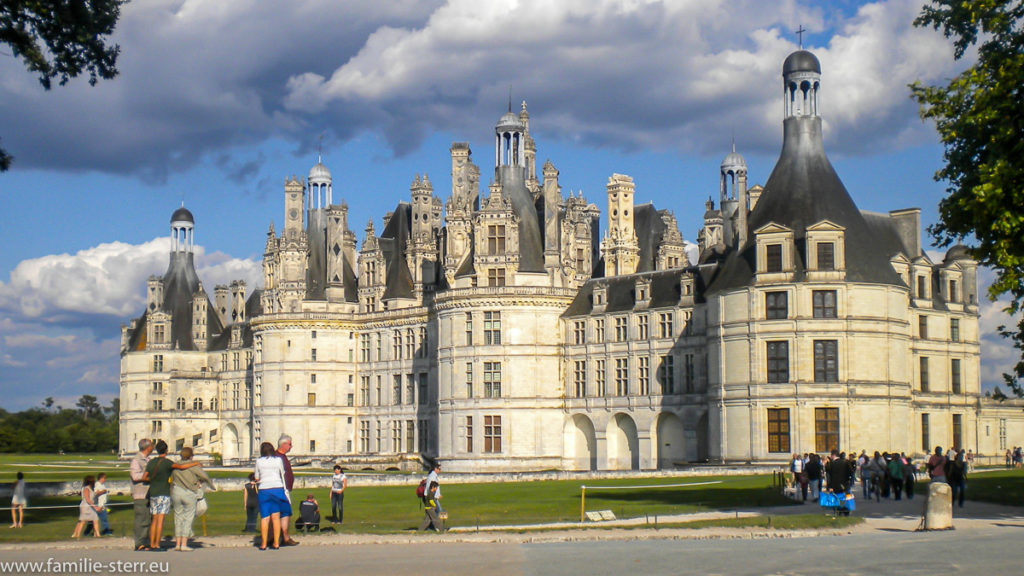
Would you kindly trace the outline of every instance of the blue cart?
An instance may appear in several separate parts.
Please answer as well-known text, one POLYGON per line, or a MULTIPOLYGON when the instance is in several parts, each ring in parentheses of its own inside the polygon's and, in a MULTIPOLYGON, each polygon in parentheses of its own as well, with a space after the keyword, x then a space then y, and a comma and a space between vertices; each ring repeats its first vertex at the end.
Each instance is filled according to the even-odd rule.
POLYGON ((849 516, 851 511, 856 510, 855 500, 852 493, 835 493, 830 491, 821 493, 819 499, 819 504, 821 507, 831 509, 834 516, 841 515, 849 516))

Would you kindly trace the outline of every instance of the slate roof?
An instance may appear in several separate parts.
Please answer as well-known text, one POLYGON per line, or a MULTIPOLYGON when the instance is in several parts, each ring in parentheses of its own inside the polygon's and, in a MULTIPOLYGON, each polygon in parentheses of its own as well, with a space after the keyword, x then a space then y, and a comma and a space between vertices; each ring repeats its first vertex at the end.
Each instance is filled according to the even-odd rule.
POLYGON ((389 220, 385 229, 378 239, 381 250, 385 260, 385 291, 382 299, 405 298, 411 298, 415 297, 413 278, 405 257, 407 253, 410 241, 411 217, 411 205, 406 202, 400 202, 389 220))
POLYGON ((899 276, 890 266, 888 250, 895 246, 888 235, 875 236, 881 226, 876 219, 871 227, 855 204, 826 156, 822 140, 820 117, 805 116, 785 118, 783 150, 755 208, 750 214, 748 221, 747 241, 742 252, 731 252, 726 258, 721 272, 710 287, 711 293, 751 284, 756 266, 755 259, 754 231, 771 222, 793 229, 796 243, 796 278, 802 278, 805 268, 804 258, 806 227, 824 220, 829 220, 845 228, 846 281, 903 285, 899 276))
POLYGON ((541 232, 541 227, 533 196, 527 188, 525 182, 523 168, 515 166, 501 166, 498 170, 499 181, 502 187, 502 196, 510 202, 518 220, 520 260, 519 267, 519 272, 544 272, 544 247, 541 232))
POLYGON ((705 277, 701 270, 696 268, 687 268, 648 272, 604 278, 594 278, 589 280, 581 287, 573 301, 561 316, 567 318, 587 316, 593 313, 593 294, 595 286, 602 284, 606 286, 607 303, 602 313, 611 313, 633 311, 636 305, 635 292, 636 281, 641 278, 649 278, 651 285, 651 297, 648 308, 652 309, 678 306, 681 297, 680 282, 683 278, 691 276, 695 278, 695 298, 702 294, 705 277))

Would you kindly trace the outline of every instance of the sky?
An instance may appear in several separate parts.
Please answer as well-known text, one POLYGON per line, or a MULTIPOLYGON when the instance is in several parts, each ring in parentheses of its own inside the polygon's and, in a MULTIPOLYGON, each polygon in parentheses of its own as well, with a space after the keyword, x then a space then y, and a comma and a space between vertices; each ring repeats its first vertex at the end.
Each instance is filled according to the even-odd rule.
MULTIPOLYGON (((333 174, 334 199, 350 205, 350 226, 362 243, 368 219, 379 228, 384 215, 408 196, 415 175, 427 173, 442 201, 450 196, 450 143, 468 141, 486 179, 493 164, 493 128, 511 101, 515 110, 526 100, 539 164, 550 159, 559 170, 563 193, 581 193, 604 210, 605 184, 613 172, 636 179, 636 200, 674 211, 686 241, 695 242, 708 196, 718 198, 719 165, 732 146, 747 159, 750 185, 766 182, 782 145, 782 62, 801 42, 822 61, 820 104, 827 153, 860 209, 882 212, 918 206, 925 225, 935 222, 945 186, 932 178, 942 164, 942 149, 931 124, 920 120, 908 83, 942 84, 971 62, 954 62, 951 44, 936 31, 911 26, 924 0, 423 0, 133 0, 125 5, 113 41, 120 45, 119 77, 90 86, 82 77, 46 92, 5 46, 0 47, 0 142, 16 162, 0 179, 0 407, 13 411, 35 406, 48 396, 69 407, 83 394, 97 395, 105 404, 118 393, 120 327, 144 310, 145 280, 168 267, 170 214, 183 203, 196 216, 197 270, 207 288, 243 278, 251 289, 261 286, 261 262, 268 226, 283 223, 283 182, 291 175, 305 176, 320 156, 333 174)), ((996 335, 1005 303, 982 303, 982 384, 996 384, 1015 361, 1015 352, 996 335)), ((992 282, 991 271, 981 272, 981 291, 992 282)))

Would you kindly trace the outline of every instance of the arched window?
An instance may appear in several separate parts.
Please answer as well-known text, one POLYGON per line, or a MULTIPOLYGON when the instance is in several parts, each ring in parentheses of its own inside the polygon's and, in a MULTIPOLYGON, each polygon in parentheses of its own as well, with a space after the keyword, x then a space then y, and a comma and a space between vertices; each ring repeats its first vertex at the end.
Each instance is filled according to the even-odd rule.
POLYGON ((179 410, 185 410, 186 408, 186 402, 184 398, 182 397, 178 397, 176 403, 176 408, 179 410))
POLYGON ((193 410, 202 410, 203 408, 203 400, 198 397, 193 399, 193 410))
POLYGON ((209 406, 210 404, 210 410, 216 411, 218 408, 218 403, 216 395, 215 397, 211 398, 210 401, 209 406))

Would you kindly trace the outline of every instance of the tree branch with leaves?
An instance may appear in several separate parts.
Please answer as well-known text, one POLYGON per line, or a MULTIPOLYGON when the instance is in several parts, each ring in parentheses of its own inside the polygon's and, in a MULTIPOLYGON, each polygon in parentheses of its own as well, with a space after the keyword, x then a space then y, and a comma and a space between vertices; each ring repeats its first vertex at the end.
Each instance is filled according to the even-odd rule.
POLYGON ((974 245, 970 252, 979 262, 995 271, 997 278, 987 293, 991 300, 1009 294, 1010 303, 1005 310, 1017 325, 999 327, 1000 334, 1009 339, 1022 354, 1012 374, 1004 374, 1004 382, 1018 397, 1024 397, 1020 381, 1024 376, 1024 320, 1019 315, 1024 305, 1024 28, 1024 4, 1018 0, 934 0, 923 8, 913 25, 940 30, 953 41, 955 60, 962 60, 972 47, 977 47, 977 61, 945 85, 925 86, 918 82, 911 85, 912 96, 919 104, 922 118, 934 120, 943 145, 945 166, 934 177, 947 183, 947 194, 939 203, 939 222, 929 227, 929 232, 941 247, 962 241, 974 245))
MULTIPOLYGON (((118 73, 116 65, 120 50, 120 46, 108 44, 108 37, 113 33, 120 15, 120 8, 128 0, 0 0, 0 43, 11 48, 14 57, 22 60, 29 71, 35 73, 44 89, 49 90, 56 79, 60 86, 84 73, 88 73, 90 85, 95 85, 99 79, 113 79, 118 73)), ((13 158, 0 147, 0 172, 9 169, 13 158)))

